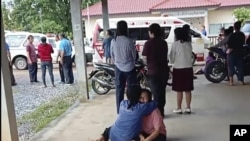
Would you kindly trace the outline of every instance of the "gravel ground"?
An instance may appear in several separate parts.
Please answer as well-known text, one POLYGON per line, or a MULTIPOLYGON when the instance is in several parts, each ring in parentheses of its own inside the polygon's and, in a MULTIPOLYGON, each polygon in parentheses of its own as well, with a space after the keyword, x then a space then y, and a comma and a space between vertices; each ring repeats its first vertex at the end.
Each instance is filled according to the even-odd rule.
MULTIPOLYGON (((58 69, 54 69, 54 73, 55 83, 56 87, 52 87, 50 81, 49 74, 47 74, 46 80, 48 88, 43 88, 43 86, 41 78, 41 72, 39 68, 38 73, 38 79, 39 83, 35 83, 31 84, 29 81, 29 77, 28 72, 27 70, 14 70, 14 74, 16 79, 17 85, 12 87, 15 109, 17 119, 19 119, 24 115, 33 111, 39 106, 57 97, 63 97, 75 86, 69 85, 59 84, 60 78, 58 69)), ((31 130, 31 124, 29 123, 25 123, 27 124, 23 124, 18 127, 18 132, 20 139, 20 141, 24 141, 28 138, 34 134, 31 130)), ((88 71, 92 69, 92 67, 88 67, 88 71)), ((75 69, 74 71, 74 75, 76 76, 75 69)))

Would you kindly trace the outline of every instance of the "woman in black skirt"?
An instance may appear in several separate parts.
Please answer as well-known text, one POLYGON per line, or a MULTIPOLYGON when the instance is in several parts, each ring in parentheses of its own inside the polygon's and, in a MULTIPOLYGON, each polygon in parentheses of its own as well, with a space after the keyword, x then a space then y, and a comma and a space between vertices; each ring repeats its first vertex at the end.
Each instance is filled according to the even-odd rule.
POLYGON ((180 114, 182 113, 182 106, 183 92, 185 92, 186 96, 186 109, 184 110, 184 114, 185 113, 191 114, 191 98, 192 100, 191 92, 194 88, 193 82, 193 78, 192 51, 192 46, 190 41, 189 43, 189 36, 185 31, 183 28, 176 28, 174 32, 175 32, 175 37, 176 41, 173 43, 170 54, 170 60, 172 65, 173 63, 173 75, 172 90, 176 91, 177 93, 177 108, 172 112, 180 114))

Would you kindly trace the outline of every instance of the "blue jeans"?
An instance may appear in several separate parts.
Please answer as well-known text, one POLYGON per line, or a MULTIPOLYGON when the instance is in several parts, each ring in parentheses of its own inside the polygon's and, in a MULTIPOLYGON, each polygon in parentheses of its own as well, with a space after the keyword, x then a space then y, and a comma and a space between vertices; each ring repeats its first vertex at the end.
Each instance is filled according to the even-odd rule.
POLYGON ((54 85, 54 80, 53 69, 53 65, 51 61, 42 61, 41 63, 42 77, 43 84, 46 86, 46 77, 45 79, 46 75, 46 68, 48 68, 49 73, 52 85, 54 85))
POLYGON ((238 81, 240 81, 244 82, 244 62, 243 57, 229 54, 227 57, 228 63, 228 73, 231 78, 234 75, 235 71, 238 78, 238 81))
POLYGON ((30 77, 30 82, 37 82, 38 81, 37 78, 37 71, 38 69, 37 62, 32 62, 32 64, 28 64, 29 75, 30 77))
POLYGON ((65 83, 67 84, 71 84, 74 83, 73 69, 72 66, 72 60, 71 56, 64 56, 63 59, 63 71, 65 79, 65 83))
POLYGON ((120 103, 124 98, 124 93, 126 85, 126 81, 128 86, 129 85, 137 84, 137 78, 135 69, 132 70, 128 72, 124 72, 120 70, 116 67, 115 70, 115 76, 116 82, 115 80, 116 86, 116 99, 117 109, 117 113, 119 113, 119 109, 120 103))

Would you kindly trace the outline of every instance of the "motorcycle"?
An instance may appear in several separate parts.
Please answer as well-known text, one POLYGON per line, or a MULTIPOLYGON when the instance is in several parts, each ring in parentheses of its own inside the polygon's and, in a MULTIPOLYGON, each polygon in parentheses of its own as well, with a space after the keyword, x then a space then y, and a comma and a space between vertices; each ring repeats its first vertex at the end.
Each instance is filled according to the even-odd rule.
MULTIPOLYGON (((91 85, 94 92, 100 95, 103 95, 108 93, 111 89, 115 89, 115 65, 113 64, 109 64, 101 63, 101 64, 95 63, 96 69, 92 71, 89 75, 89 79, 92 79, 92 81, 91 85)), ((147 79, 146 81, 146 76, 147 70, 145 69, 145 65, 141 62, 143 61, 136 61, 135 66, 137 77, 138 82, 139 82, 142 87, 147 88, 148 86, 147 79)))
MULTIPOLYGON (((208 50, 214 53, 216 58, 215 59, 215 60, 206 65, 205 69, 205 73, 204 73, 207 80, 213 83, 219 83, 224 80, 228 75, 227 59, 226 58, 227 55, 226 54, 222 49, 218 48, 214 48, 210 47, 212 48, 208 48, 208 50)), ((244 58, 243 56, 244 62, 244 76, 249 76, 250 74, 250 48, 246 46, 244 46, 244 58)), ((239 71, 235 70, 236 74, 239 71)))

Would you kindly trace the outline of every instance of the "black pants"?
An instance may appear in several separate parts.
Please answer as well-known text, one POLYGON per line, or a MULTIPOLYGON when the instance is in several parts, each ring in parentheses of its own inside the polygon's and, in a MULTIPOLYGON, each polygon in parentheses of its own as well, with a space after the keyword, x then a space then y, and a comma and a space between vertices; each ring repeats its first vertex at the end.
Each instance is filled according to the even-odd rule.
POLYGON ((29 74, 30 78, 30 82, 37 82, 37 71, 38 69, 37 62, 32 62, 32 64, 28 64, 29 74))
POLYGON ((15 78, 13 72, 13 68, 11 64, 9 62, 9 67, 11 80, 11 84, 14 85, 16 84, 15 78))
POLYGON ((64 84, 65 81, 63 69, 63 64, 62 66, 61 62, 59 62, 59 72, 61 80, 61 82, 63 82, 64 84))
POLYGON ((65 83, 70 84, 72 84, 74 81, 73 71, 72 64, 72 60, 71 56, 64 56, 63 59, 63 71, 65 79, 65 83))
POLYGON ((52 85, 54 85, 54 80, 53 69, 53 65, 51 61, 42 61, 41 63, 42 77, 43 83, 46 87, 46 77, 45 79, 46 75, 46 68, 48 68, 49 73, 52 85))
POLYGON ((129 85, 137 84, 138 82, 137 83, 136 73, 135 69, 132 70, 128 72, 124 72, 120 70, 116 67, 115 72, 115 76, 116 82, 115 80, 116 86, 116 99, 117 109, 117 113, 119 113, 120 102, 124 99, 124 93, 126 85, 126 84, 129 85))
POLYGON ((166 88, 167 80, 168 76, 163 77, 163 75, 159 76, 160 75, 149 75, 148 78, 149 85, 153 95, 155 101, 158 102, 158 107, 160 111, 162 116, 164 116, 164 108, 166 101, 166 88))

